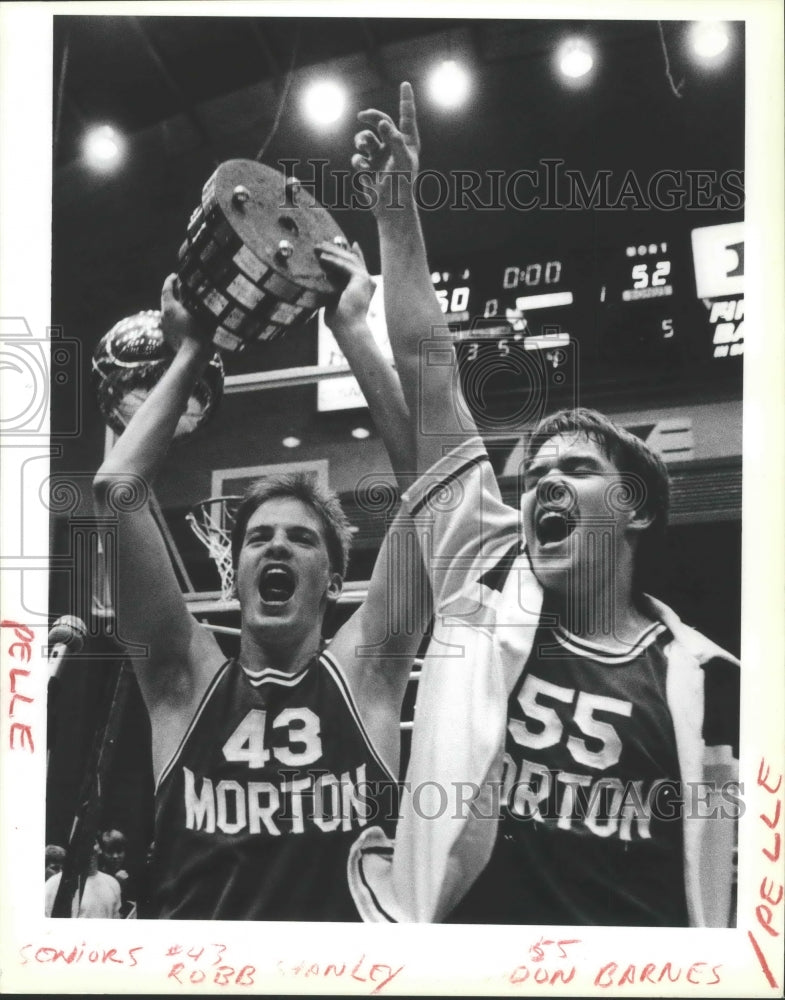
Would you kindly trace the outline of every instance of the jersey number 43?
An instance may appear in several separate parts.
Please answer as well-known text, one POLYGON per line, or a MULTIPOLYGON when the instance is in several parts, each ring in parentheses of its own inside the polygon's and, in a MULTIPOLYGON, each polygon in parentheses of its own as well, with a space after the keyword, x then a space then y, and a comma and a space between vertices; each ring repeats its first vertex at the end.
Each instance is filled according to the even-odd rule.
POLYGON ((226 761, 245 763, 251 768, 258 769, 263 767, 273 756, 277 762, 287 766, 305 766, 316 762, 322 755, 321 729, 319 717, 311 710, 305 707, 284 709, 274 719, 269 727, 273 732, 285 729, 285 734, 274 738, 272 747, 266 746, 267 710, 251 709, 237 727, 222 748, 226 761))

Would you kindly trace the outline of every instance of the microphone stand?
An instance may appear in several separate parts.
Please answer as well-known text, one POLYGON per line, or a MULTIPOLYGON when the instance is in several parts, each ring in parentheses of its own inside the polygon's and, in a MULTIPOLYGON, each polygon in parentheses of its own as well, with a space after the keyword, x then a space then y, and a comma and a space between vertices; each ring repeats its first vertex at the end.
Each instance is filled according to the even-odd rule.
POLYGON ((51 917, 72 917, 73 901, 76 893, 81 901, 99 828, 103 791, 113 760, 124 711, 132 679, 132 666, 127 658, 122 661, 104 728, 96 736, 80 791, 78 803, 68 843, 60 881, 53 905, 51 917))
POLYGON ((47 777, 56 727, 57 707, 59 696, 60 681, 63 665, 67 657, 78 654, 83 649, 86 626, 82 620, 73 616, 64 616, 55 623, 49 635, 50 651, 47 662, 49 676, 47 684, 47 744, 46 771, 47 777))

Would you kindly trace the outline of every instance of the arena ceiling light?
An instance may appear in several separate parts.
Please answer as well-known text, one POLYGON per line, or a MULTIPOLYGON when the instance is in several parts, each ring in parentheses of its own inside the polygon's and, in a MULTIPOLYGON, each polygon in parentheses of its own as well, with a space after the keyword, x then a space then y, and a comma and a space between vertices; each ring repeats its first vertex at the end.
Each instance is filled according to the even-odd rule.
POLYGON ((104 124, 90 128, 85 134, 83 141, 83 153, 88 166, 97 171, 110 171, 116 168, 123 158, 125 143, 119 133, 112 126, 104 124))
POLYGON ((301 444, 301 439, 293 435, 289 435, 282 439, 282 444, 285 448, 292 449, 299 447, 301 444))
POLYGON ((367 439, 370 435, 370 431, 366 428, 362 426, 359 426, 352 429, 351 434, 355 439, 362 440, 367 439))
POLYGON ((730 42, 730 33, 728 25, 724 22, 718 21, 700 21, 692 24, 689 29, 689 42, 692 54, 705 64, 717 64, 724 61, 721 57, 727 52, 730 42))
POLYGON ((347 95, 346 88, 335 80, 327 79, 321 79, 310 84, 303 93, 302 104, 306 116, 311 123, 320 127, 331 125, 340 119, 346 110, 347 102, 347 95))
POLYGON ((588 75, 594 66, 594 56, 592 48, 586 40, 579 38, 571 38, 562 43, 557 52, 557 65, 560 73, 570 81, 580 81, 588 75))
POLYGON ((471 83, 470 76, 466 69, 454 60, 444 60, 430 74, 427 85, 429 94, 433 102, 444 108, 450 109, 455 108, 463 104, 469 94, 471 83))

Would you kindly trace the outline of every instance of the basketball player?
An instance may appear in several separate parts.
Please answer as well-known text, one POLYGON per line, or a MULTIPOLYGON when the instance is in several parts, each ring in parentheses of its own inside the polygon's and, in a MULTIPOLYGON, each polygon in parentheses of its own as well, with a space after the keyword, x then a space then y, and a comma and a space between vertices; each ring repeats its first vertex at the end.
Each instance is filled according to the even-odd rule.
POLYGON ((433 584, 436 621, 419 688, 408 784, 439 781, 455 808, 439 812, 404 795, 394 854, 379 831, 365 832, 352 853, 352 882, 358 904, 367 920, 451 920, 464 922, 655 926, 728 925, 730 918, 734 818, 739 813, 733 756, 738 754, 738 663, 641 590, 642 550, 659 544, 667 516, 668 490, 665 467, 646 445, 593 410, 563 411, 543 420, 527 442, 519 511, 504 505, 481 437, 460 400, 455 368, 445 362, 445 322, 433 290, 411 182, 418 167, 419 143, 412 89, 402 84, 399 126, 379 110, 363 112, 352 165, 363 172, 379 228, 388 329, 409 407, 421 431, 417 444, 419 479, 403 499, 423 532, 423 551, 433 584), (395 199, 389 196, 392 170, 397 171, 395 199), (428 856, 427 868, 417 870, 416 857, 428 856))
MULTIPOLYGON (((389 546, 383 545, 365 601, 323 650, 322 624, 341 592, 349 546, 350 528, 336 497, 298 477, 262 481, 252 488, 238 512, 232 545, 241 618, 239 658, 227 662, 212 634, 200 627, 189 613, 148 505, 119 513, 118 629, 127 640, 147 645, 147 656, 134 664, 151 723, 156 805, 152 916, 160 918, 291 920, 359 920, 348 889, 346 870, 349 844, 367 824, 381 822, 385 829, 398 812, 394 784, 398 769, 400 708, 412 660, 423 633, 401 625, 410 610, 404 595, 388 602, 389 546)), ((163 460, 193 383, 213 350, 204 331, 179 302, 176 278, 170 275, 162 291, 162 328, 176 355, 169 369, 136 414, 95 477, 96 496, 105 509, 116 483, 150 483, 163 460)), ((353 252, 327 244, 320 249, 322 264, 346 282, 339 302, 325 317, 356 372, 395 468, 410 458, 411 438, 400 384, 371 337, 365 318, 373 287, 356 243, 353 252)))

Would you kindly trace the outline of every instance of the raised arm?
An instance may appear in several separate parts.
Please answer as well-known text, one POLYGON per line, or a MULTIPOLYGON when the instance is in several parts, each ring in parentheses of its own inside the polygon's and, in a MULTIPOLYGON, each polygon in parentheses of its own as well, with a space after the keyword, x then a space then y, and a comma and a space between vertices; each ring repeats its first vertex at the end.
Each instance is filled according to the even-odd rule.
POLYGON ((450 333, 434 291, 413 186, 419 165, 420 142, 412 87, 404 81, 400 88, 399 126, 387 114, 372 108, 357 115, 368 127, 355 136, 356 153, 351 161, 367 192, 378 226, 384 286, 385 316, 396 363, 417 434, 417 470, 423 473, 446 451, 478 433, 460 397, 454 352, 450 344, 450 333))
POLYGON ((456 360, 447 336, 447 327, 433 289, 412 184, 419 162, 419 141, 412 90, 407 83, 401 85, 399 128, 387 115, 374 110, 361 113, 360 120, 373 127, 358 134, 352 165, 368 177, 366 186, 379 229, 387 325, 403 387, 416 426, 419 479, 406 491, 404 509, 416 524, 433 592, 434 624, 419 683, 410 757, 394 846, 376 826, 366 830, 353 847, 349 868, 350 887, 364 920, 430 921, 443 918, 486 863, 495 837, 493 802, 485 788, 498 788, 497 750, 503 743, 505 698, 496 667, 492 636, 487 627, 464 628, 464 624, 486 625, 489 618, 484 603, 497 596, 491 576, 503 572, 518 550, 518 512, 504 505, 484 446, 468 413, 461 413, 456 360), (419 809, 411 789, 459 787, 468 774, 482 794, 477 815, 472 809, 428 814, 419 809))
POLYGON ((325 310, 325 320, 347 360, 368 404, 375 425, 383 441, 395 475, 402 490, 404 473, 414 471, 415 438, 401 383, 393 367, 383 355, 368 326, 367 313, 376 284, 368 274, 360 246, 356 241, 350 251, 329 243, 320 244, 317 249, 320 261, 327 270, 338 275, 346 284, 338 303, 325 310))
MULTIPOLYGON (((399 728, 401 705, 413 660, 430 617, 430 602, 414 526, 404 513, 390 525, 375 564, 364 603, 334 636, 330 649, 345 670, 366 729, 392 770, 397 771, 400 739, 399 728)), ((390 362, 383 355, 365 320, 375 284, 367 273, 359 245, 348 251, 325 243, 318 248, 322 264, 347 282, 338 304, 324 315, 357 379, 383 441, 400 486, 404 485, 403 474, 414 469, 414 435, 400 382, 390 362)), ((386 478, 379 469, 379 480, 383 490, 386 478)))
POLYGON ((154 765, 157 771, 182 734, 181 722, 186 721, 223 658, 215 639, 195 623, 187 608, 162 537, 144 495, 163 462, 195 382, 213 350, 208 340, 177 299, 175 277, 169 276, 162 291, 162 325, 166 339, 177 351, 170 367, 136 413, 99 470, 93 484, 98 509, 118 519, 117 579, 114 597, 119 633, 127 641, 147 646, 147 657, 135 659, 135 670, 152 722, 154 765), (113 503, 115 492, 126 484, 131 493, 143 494, 139 504, 113 503))
POLYGON ((383 273, 385 316, 396 362, 415 429, 418 481, 407 490, 407 508, 418 523, 437 609, 447 605, 482 573, 478 559, 490 568, 517 543, 518 514, 504 504, 483 442, 462 397, 449 331, 433 288, 413 185, 419 165, 420 141, 412 86, 404 82, 400 88, 399 126, 384 112, 373 109, 359 113, 358 118, 370 127, 356 134, 352 164, 364 186, 378 226, 383 273))

